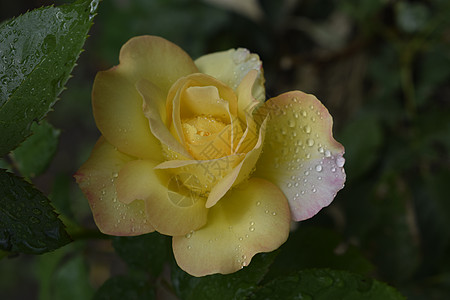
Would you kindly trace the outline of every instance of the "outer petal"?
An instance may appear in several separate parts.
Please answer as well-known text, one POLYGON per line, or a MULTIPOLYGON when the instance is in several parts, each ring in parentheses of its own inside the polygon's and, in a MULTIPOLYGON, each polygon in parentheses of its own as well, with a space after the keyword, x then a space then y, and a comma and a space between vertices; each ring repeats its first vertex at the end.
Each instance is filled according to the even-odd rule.
POLYGON ((147 119, 144 116, 142 109, 143 101, 135 87, 136 82, 142 79, 146 79, 159 88, 165 96, 171 86, 178 78, 197 71, 196 67, 188 55, 177 46, 162 38, 150 36, 141 36, 129 40, 122 48, 120 54, 120 64, 110 70, 98 73, 94 82, 92 97, 94 116, 98 127, 107 140, 124 153, 143 158, 152 158, 160 147, 158 140, 152 136, 147 119))
POLYGON ((195 63, 201 72, 212 76, 223 82, 229 86, 234 90, 236 90, 242 80, 250 70, 257 70, 258 74, 257 75, 256 83, 253 87, 253 94, 256 99, 262 103, 265 99, 264 77, 263 74, 262 63, 257 54, 251 54, 247 49, 240 48, 236 49, 231 49, 227 51, 218 52, 202 56, 195 61, 195 63))
POLYGON ((286 241, 289 231, 290 217, 288 204, 282 192, 274 185, 262 179, 252 178, 246 184, 234 189, 225 195, 224 200, 220 202, 210 210, 207 225, 185 236, 173 236, 173 250, 178 265, 184 270, 194 276, 202 276, 215 273, 225 274, 234 272, 249 264, 252 257, 258 252, 268 252, 274 250, 286 241))
POLYGON ((164 94, 167 94, 171 86, 180 78, 189 74, 198 72, 197 67, 186 52, 176 45, 160 37, 154 36, 139 36, 131 39, 122 47, 119 58, 120 62, 120 66, 127 75, 134 83, 141 79, 145 79, 151 82, 160 88, 164 94))
POLYGON ((262 155, 256 166, 255 176, 265 178, 279 186, 286 196, 289 202, 293 219, 297 221, 310 218, 322 208, 330 204, 338 191, 342 188, 345 181, 345 175, 343 167, 345 161, 343 157, 344 147, 332 138, 332 119, 327 110, 314 96, 298 91, 294 91, 269 99, 258 113, 265 115, 265 111, 270 113, 270 120, 267 126, 266 139, 262 155))
POLYGON ((81 189, 88 199, 96 223, 99 229, 105 234, 130 236, 143 234, 154 231, 153 227, 148 220, 145 211, 145 205, 143 201, 136 201, 128 205, 124 204, 117 200, 116 187, 115 187, 119 171, 127 162, 132 161, 133 158, 117 150, 102 137, 101 137, 96 144, 89 159, 83 165, 74 176, 81 189))
POLYGON ((208 209, 204 208, 206 199, 201 197, 184 187, 179 182, 177 177, 169 175, 165 170, 155 170, 156 163, 148 160, 135 160, 129 162, 121 169, 117 183, 117 189, 118 199, 125 203, 133 203, 137 199, 141 199, 145 200, 147 214, 150 222, 158 232, 168 235, 182 235, 199 228, 206 223, 208 209))

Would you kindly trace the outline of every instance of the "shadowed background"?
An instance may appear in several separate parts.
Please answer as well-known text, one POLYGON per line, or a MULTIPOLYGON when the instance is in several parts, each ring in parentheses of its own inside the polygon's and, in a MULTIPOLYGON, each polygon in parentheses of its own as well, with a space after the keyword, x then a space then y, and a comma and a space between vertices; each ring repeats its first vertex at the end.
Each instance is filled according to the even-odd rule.
MULTIPOLYGON (((179 45, 194 58, 215 51, 243 47, 261 55, 265 74, 267 99, 295 88, 316 95, 329 110, 334 120, 334 135, 345 147, 347 182, 332 204, 312 219, 302 222, 283 247, 268 275, 274 276, 309 267, 325 267, 347 270, 372 276, 397 288, 410 299, 441 299, 450 293, 450 201, 448 184, 450 177, 450 2, 443 0, 414 1, 290 0, 231 1, 211 0, 106 0, 101 3, 83 53, 64 92, 47 119, 61 132, 58 150, 47 172, 32 181, 51 198, 54 204, 66 220, 95 229, 87 202, 71 176, 87 158, 99 134, 92 116, 90 93, 95 73, 117 64, 120 47, 131 37, 144 34, 159 35, 179 45)), ((121 274, 127 268, 114 252, 109 240, 97 241, 84 240, 64 247, 64 251, 34 257, 25 255, 0 260, 0 291, 5 299, 82 299, 90 296, 112 274, 121 274)), ((54 1, 22 1, 1 1, 0 16, 1 21, 54 1)))

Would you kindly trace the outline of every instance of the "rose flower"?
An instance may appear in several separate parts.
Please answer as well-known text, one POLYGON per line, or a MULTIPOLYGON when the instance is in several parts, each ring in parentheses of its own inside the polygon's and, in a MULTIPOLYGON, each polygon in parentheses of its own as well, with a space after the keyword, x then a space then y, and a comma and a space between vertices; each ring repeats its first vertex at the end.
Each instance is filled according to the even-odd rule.
POLYGON ((256 253, 273 251, 285 242, 289 234, 290 222, 308 219, 330 203, 345 181, 343 148, 332 136, 332 119, 327 110, 314 96, 298 91, 289 92, 265 101, 264 78, 260 58, 245 49, 236 49, 205 55, 194 61, 180 48, 167 40, 153 36, 141 36, 130 39, 121 49, 119 65, 97 74, 93 87, 92 102, 95 121, 102 135, 96 144, 91 155, 75 175, 76 180, 89 201, 96 224, 103 233, 120 236, 135 236, 155 231, 172 237, 173 252, 178 265, 191 275, 200 276, 216 273, 232 273, 247 265, 256 253))

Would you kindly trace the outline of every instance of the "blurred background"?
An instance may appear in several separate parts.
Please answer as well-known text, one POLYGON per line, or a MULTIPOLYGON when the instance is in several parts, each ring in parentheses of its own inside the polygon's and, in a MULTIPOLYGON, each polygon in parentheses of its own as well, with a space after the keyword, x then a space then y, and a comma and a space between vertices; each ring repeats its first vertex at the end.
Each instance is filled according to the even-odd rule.
MULTIPOLYGON (((211 52, 242 47, 259 54, 265 71, 267 99, 295 88, 316 95, 329 110, 334 120, 334 135, 345 147, 347 182, 332 204, 312 219, 300 223, 296 231, 292 233, 270 271, 269 277, 304 268, 323 267, 346 270, 371 276, 392 285, 410 299, 443 299, 450 294, 450 3, 446 0, 205 0, 105 0, 100 3, 98 13, 83 52, 60 100, 48 117, 49 123, 61 130, 59 143, 55 158, 45 173, 34 178, 33 182, 50 197, 66 224, 95 229, 87 201, 74 183, 72 175, 87 158, 99 134, 92 116, 90 93, 95 73, 117 64, 120 47, 131 37, 146 34, 159 35, 179 45, 194 58, 211 52)), ((46 255, 3 258, 0 262, 0 293, 4 299, 88 299, 111 274, 127 272, 127 267, 115 253, 110 240, 91 239, 81 235, 76 242, 46 255)), ((0 1, 0 22, 44 5, 61 4, 65 1, 0 1)))

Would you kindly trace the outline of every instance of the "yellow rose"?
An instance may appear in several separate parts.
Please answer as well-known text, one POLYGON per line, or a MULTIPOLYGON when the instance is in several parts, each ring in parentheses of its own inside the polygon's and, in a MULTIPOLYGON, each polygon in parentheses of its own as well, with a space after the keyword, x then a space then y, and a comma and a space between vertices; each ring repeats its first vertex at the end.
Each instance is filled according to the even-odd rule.
POLYGON ((291 220, 299 221, 309 218, 330 203, 345 181, 343 147, 332 138, 332 119, 325 107, 314 96, 298 91, 288 92, 265 102, 264 78, 259 57, 245 49, 232 50, 210 54, 193 61, 182 49, 162 38, 151 36, 134 37, 121 48, 119 66, 98 73, 93 86, 92 99, 95 121, 102 135, 95 146, 89 159, 74 176, 89 201, 96 224, 106 234, 127 236, 143 234, 156 231, 173 237, 173 250, 178 266, 194 276, 234 272, 247 265, 256 253, 273 251, 287 240, 291 220))

